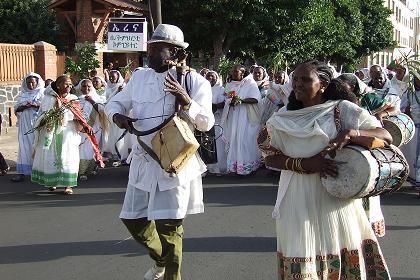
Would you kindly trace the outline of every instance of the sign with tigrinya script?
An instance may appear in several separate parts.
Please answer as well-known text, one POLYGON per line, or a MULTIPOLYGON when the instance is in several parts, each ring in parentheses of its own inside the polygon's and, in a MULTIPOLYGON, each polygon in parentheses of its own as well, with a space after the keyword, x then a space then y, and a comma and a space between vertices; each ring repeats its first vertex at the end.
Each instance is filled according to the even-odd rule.
POLYGON ((146 51, 147 33, 147 24, 146 19, 142 18, 111 18, 108 25, 108 50, 131 51, 146 51))

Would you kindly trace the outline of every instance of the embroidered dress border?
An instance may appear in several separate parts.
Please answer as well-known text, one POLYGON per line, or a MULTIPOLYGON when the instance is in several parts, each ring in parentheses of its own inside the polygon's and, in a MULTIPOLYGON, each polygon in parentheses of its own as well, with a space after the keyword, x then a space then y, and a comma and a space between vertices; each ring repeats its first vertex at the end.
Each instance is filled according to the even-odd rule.
POLYGON ((51 174, 47 174, 41 171, 35 170, 33 170, 31 179, 33 183, 34 182, 48 187, 60 185, 73 187, 77 185, 77 181, 78 173, 65 173, 59 172, 51 174))
POLYGON ((252 172, 257 170, 261 165, 261 160, 257 160, 249 163, 243 163, 243 164, 236 162, 228 162, 228 171, 233 172, 235 172, 239 174, 246 175, 252 173, 252 172))
POLYGON ((363 241, 361 248, 364 260, 366 273, 366 277, 361 277, 359 250, 352 250, 342 249, 340 255, 329 254, 324 256, 317 255, 315 259, 308 257, 285 257, 281 252, 277 252, 278 264, 278 280, 289 279, 301 279, 310 280, 314 279, 331 280, 339 280, 343 279, 354 280, 366 279, 373 280, 389 280, 390 278, 385 262, 379 251, 379 247, 376 241, 368 239, 363 241))

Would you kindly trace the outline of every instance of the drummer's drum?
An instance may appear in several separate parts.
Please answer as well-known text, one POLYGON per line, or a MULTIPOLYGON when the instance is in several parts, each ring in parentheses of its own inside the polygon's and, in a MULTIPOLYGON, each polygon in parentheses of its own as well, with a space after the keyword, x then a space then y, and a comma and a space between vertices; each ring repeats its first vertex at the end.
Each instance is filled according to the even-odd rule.
POLYGON ((369 150, 363 147, 354 145, 350 145, 337 152, 336 157, 333 159, 344 163, 338 165, 338 177, 334 178, 329 176, 322 178, 322 184, 331 195, 340 198, 359 198, 373 196, 391 192, 398 190, 406 179, 409 173, 409 169, 407 161, 401 151, 396 147, 392 145, 386 148, 380 148, 369 150))
POLYGON ((403 113, 398 114, 400 115, 395 116, 391 116, 383 120, 383 124, 385 129, 390 133, 393 138, 393 145, 399 147, 406 144, 414 137, 415 131, 415 125, 411 118, 407 115, 403 113))

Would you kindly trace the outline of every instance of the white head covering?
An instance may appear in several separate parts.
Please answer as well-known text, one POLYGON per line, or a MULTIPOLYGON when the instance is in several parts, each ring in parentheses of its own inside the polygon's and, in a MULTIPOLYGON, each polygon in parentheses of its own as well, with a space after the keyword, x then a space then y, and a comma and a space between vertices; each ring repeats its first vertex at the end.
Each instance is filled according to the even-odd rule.
POLYGON ((95 76, 91 79, 95 78, 99 78, 101 81, 104 88, 108 87, 107 86, 107 83, 104 78, 101 78, 103 77, 96 75, 98 76, 95 76))
MULTIPOLYGON (((81 99, 85 98, 86 94, 85 95, 82 91, 82 85, 84 81, 90 81, 91 83, 93 82, 89 79, 82 79, 75 88, 76 90, 79 94, 79 99, 81 99)), ((94 88, 92 83, 92 88, 90 94, 89 92, 90 97, 91 95, 93 99, 96 103, 98 101, 100 97, 97 92, 95 88, 94 88)))
POLYGON ((216 77, 216 84, 214 85, 222 85, 222 81, 221 81, 220 77, 216 71, 210 70, 209 70, 206 75, 209 73, 211 73, 215 75, 216 77))
MULTIPOLYGON (((254 72, 256 68, 261 68, 263 71, 263 76, 262 80, 258 81, 255 81, 257 84, 259 86, 265 82, 269 80, 269 77, 267 72, 265 68, 261 66, 258 66, 257 64, 253 70, 254 72)), ((253 73, 251 73, 252 75, 253 78, 253 73)))
POLYGON ((106 99, 107 101, 112 97, 118 92, 118 88, 123 85, 124 81, 124 79, 120 72, 117 70, 112 70, 111 72, 110 70, 110 75, 113 72, 117 72, 119 76, 117 81, 116 83, 112 83, 111 81, 108 82, 106 88, 106 99))
POLYGON ((18 98, 15 106, 15 110, 18 107, 30 102, 40 103, 40 99, 41 99, 44 93, 44 85, 45 85, 44 81, 39 74, 32 72, 30 72, 23 78, 21 86, 21 92, 18 98), (28 88, 27 83, 27 79, 30 77, 35 77, 37 80, 37 85, 35 89, 31 90, 28 88))

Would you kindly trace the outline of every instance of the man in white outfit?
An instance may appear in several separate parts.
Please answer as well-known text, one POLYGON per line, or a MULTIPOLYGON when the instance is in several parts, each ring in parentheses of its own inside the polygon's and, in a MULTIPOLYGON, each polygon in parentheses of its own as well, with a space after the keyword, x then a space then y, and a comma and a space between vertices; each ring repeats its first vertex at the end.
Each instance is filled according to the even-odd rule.
MULTIPOLYGON (((206 167, 198 156, 194 155, 183 169, 174 176, 164 171, 160 166, 137 142, 132 149, 129 177, 125 198, 120 217, 134 238, 148 249, 149 254, 156 264, 144 275, 145 279, 181 279, 182 243, 183 230, 182 223, 187 214, 196 214, 204 211, 201 175, 206 171, 206 167)), ((106 106, 105 111, 109 119, 116 123, 120 128, 124 128, 131 132, 133 127, 137 130, 148 130, 157 126, 175 111, 176 101, 181 107, 181 111, 196 128, 201 131, 208 131, 214 125, 214 117, 212 111, 212 93, 210 85, 202 76, 194 72, 190 72, 182 83, 184 87, 176 81, 176 68, 167 65, 168 60, 177 60, 177 54, 188 46, 180 29, 174 25, 160 24, 149 41, 147 53, 150 68, 143 68, 135 72, 121 94, 115 95, 106 106), (132 109, 133 118, 126 117, 132 109), (185 84, 188 85, 189 93, 185 89, 185 84)), ((155 133, 144 136, 140 139, 150 147, 151 140, 155 133)))

